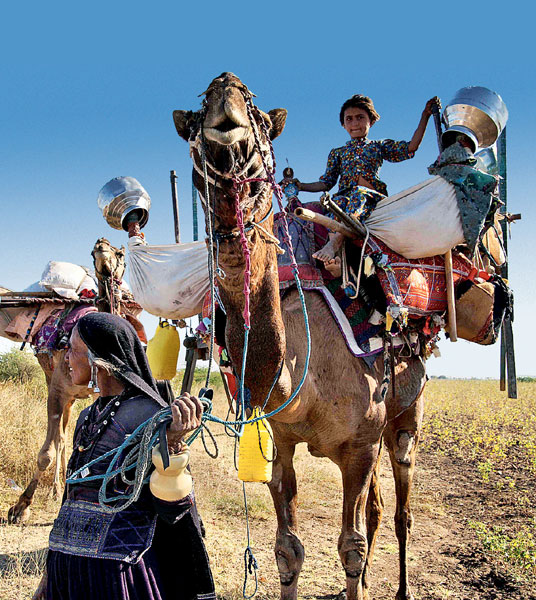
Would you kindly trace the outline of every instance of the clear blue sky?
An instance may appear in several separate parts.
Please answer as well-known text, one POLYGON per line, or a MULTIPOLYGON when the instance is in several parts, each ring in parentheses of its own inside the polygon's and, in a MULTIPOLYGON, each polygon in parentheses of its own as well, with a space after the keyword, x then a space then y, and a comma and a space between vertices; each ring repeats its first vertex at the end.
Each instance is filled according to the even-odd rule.
MULTIPOLYGON (((523 213, 523 220, 514 225, 510 245, 511 283, 517 296, 515 332, 519 374, 536 375, 532 354, 532 307, 534 303, 534 211, 530 181, 534 175, 533 145, 536 133, 533 105, 536 96, 532 22, 522 11, 520 2, 464 4, 463 10, 427 2, 365 4, 353 2, 313 4, 230 2, 224 3, 112 2, 28 3, 4 6, 0 72, 0 170, 2 218, 0 284, 18 290, 37 280, 49 259, 91 264, 90 252, 97 237, 106 236, 117 246, 127 242, 126 234, 110 229, 97 209, 96 197, 103 184, 116 175, 133 175, 146 187, 154 203, 145 232, 150 244, 174 241, 168 170, 178 170, 183 241, 191 239, 191 166, 186 143, 176 135, 171 116, 173 109, 198 109, 201 94, 213 77, 224 71, 234 71, 257 95, 257 104, 265 110, 281 106, 288 109, 287 127, 275 145, 280 174, 287 158, 302 181, 316 180, 323 171, 329 149, 345 142, 347 135, 337 122, 340 104, 354 92, 371 95, 382 118, 371 130, 372 138, 410 139, 426 100, 437 93, 445 104, 461 86, 481 84, 500 93, 508 106, 508 209, 523 213)), ((465 377, 498 375, 498 346, 484 348, 468 343, 441 343, 443 358, 429 360, 430 373, 465 377)), ((392 194, 427 178, 426 168, 436 157, 435 137, 431 124, 415 160, 382 168, 382 175, 392 194)))

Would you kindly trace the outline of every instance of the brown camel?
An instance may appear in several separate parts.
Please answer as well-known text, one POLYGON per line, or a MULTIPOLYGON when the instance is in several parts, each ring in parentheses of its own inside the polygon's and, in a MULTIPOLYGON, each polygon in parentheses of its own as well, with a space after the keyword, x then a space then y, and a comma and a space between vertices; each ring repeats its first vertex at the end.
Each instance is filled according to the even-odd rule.
MULTIPOLYGON (((47 409, 48 417, 46 439, 38 454, 37 467, 30 482, 17 501, 8 511, 8 522, 13 523, 25 521, 30 517, 30 507, 35 492, 41 478, 56 456, 56 462, 53 486, 51 491, 54 498, 60 497, 66 474, 66 462, 65 434, 74 401, 88 397, 90 393, 87 386, 73 385, 65 359, 66 349, 52 351, 51 356, 41 353, 37 354, 37 359, 45 375, 48 393, 47 400, 47 409)), ((106 291, 106 285, 100 281, 100 273, 106 274, 106 265, 111 265, 116 279, 120 281, 125 270, 124 259, 124 247, 119 250, 110 245, 105 239, 101 238, 96 243, 93 251, 95 267, 99 284, 99 290, 106 291)), ((6 326, 25 308, 0 308, 0 336, 10 338, 5 333, 6 326)), ((110 307, 110 301, 106 296, 98 307, 110 307)), ((0 287, 0 296, 10 290, 0 287)))
MULTIPOLYGON (((378 486, 377 473, 382 435, 391 456, 397 491, 396 530, 400 548, 400 585, 396 599, 411 599, 406 570, 406 551, 411 519, 409 501, 422 408, 422 392, 426 377, 423 361, 417 357, 400 359, 396 366, 396 396, 389 392, 385 401, 381 401, 379 389, 383 374, 383 361, 380 357, 372 368, 350 354, 326 304, 319 293, 307 292, 305 297, 310 323, 311 347, 310 364, 304 384, 295 400, 271 420, 278 452, 269 486, 274 502, 278 524, 275 553, 280 576, 282 599, 297 599, 297 583, 304 557, 304 550, 297 533, 297 490, 293 459, 296 443, 305 442, 313 455, 329 457, 341 470, 344 493, 342 527, 338 547, 347 580, 347 600, 368 598, 367 576, 383 504, 378 486)), ((273 381, 278 380, 265 410, 271 411, 287 400, 303 374, 306 354, 306 332, 298 291, 291 291, 280 301, 275 243, 270 236, 273 220, 270 214, 259 227, 250 225, 259 222, 269 214, 272 203, 272 188, 266 181, 239 182, 247 178, 267 178, 266 168, 271 169, 270 141, 283 131, 287 110, 275 109, 266 114, 252 104, 252 95, 244 84, 232 73, 222 73, 207 89, 201 112, 174 111, 173 117, 178 134, 189 142, 194 166, 194 181, 207 211, 207 204, 214 212, 214 229, 219 239, 219 266, 226 275, 216 281, 227 313, 226 343, 236 371, 241 372, 244 335, 243 308, 244 258, 238 232, 234 193, 238 191, 251 257, 251 323, 245 380, 254 404, 263 404, 273 381), (203 155, 207 177, 205 187, 203 155)))
POLYGON ((99 238, 93 248, 92 255, 94 262, 94 267, 98 282, 98 298, 97 305, 100 312, 109 312, 113 314, 118 314, 119 310, 121 297, 119 287, 125 271, 125 249, 122 245, 121 249, 114 248, 106 238, 99 238))

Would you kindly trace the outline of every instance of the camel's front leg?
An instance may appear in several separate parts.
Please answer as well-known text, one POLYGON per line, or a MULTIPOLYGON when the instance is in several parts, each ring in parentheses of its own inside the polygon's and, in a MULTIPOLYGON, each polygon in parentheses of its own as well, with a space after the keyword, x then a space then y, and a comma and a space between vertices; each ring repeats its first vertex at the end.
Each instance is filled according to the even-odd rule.
POLYGON ((342 475, 344 496, 343 509, 342 529, 338 545, 339 554, 346 574, 346 600, 366 600, 367 592, 363 588, 362 579, 367 559, 369 546, 368 545, 365 516, 368 493, 373 471, 378 461, 380 442, 366 447, 347 449, 344 461, 340 466, 342 475))
POLYGON ((272 481, 268 484, 276 510, 278 527, 276 536, 275 553, 281 584, 281 600, 297 600, 297 584, 304 558, 304 551, 303 546, 297 534, 296 502, 297 498, 297 488, 296 477, 293 465, 293 458, 296 444, 283 441, 275 434, 275 441, 277 452, 277 457, 274 463, 272 481))
POLYGON ((423 399, 422 394, 415 403, 405 412, 387 425, 384 435, 385 443, 389 453, 395 481, 396 498, 395 529, 399 545, 399 564, 400 568, 399 585, 395 600, 413 600, 408 580, 407 561, 408 544, 413 522, 412 512, 410 506, 410 496, 413 480, 417 445, 421 428, 423 413, 423 399))
POLYGON ((55 500, 60 499, 65 482, 67 468, 66 445, 65 443, 66 431, 70 418, 74 401, 74 397, 64 405, 61 425, 58 430, 58 436, 55 443, 56 445, 56 464, 55 473, 52 491, 52 495, 55 500))
POLYGON ((17 523, 25 521, 29 518, 30 512, 30 506, 33 501, 34 494, 41 478, 52 462, 55 454, 55 449, 59 448, 60 438, 61 419, 63 410, 61 398, 61 394, 55 394, 52 385, 48 396, 47 403, 48 421, 46 439, 38 454, 37 463, 37 467, 30 482, 19 498, 15 505, 10 508, 8 512, 8 523, 17 523))

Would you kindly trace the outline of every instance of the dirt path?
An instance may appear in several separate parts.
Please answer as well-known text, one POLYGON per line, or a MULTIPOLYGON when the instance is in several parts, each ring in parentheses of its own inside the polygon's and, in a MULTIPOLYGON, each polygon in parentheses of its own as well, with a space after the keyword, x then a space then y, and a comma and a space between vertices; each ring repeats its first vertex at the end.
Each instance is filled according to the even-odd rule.
MULTIPOLYGON (((487 600, 495 599, 536 600, 536 590, 533 585, 518 582, 492 561, 466 523, 485 510, 495 510, 499 516, 504 509, 500 502, 493 504, 485 491, 474 487, 474 475, 465 467, 446 458, 421 453, 413 497, 415 523, 409 562, 411 586, 417 600, 487 600)), ((301 598, 335 598, 344 587, 344 578, 337 554, 337 540, 339 533, 341 495, 338 471, 328 460, 311 458, 301 446, 297 458, 299 483, 301 490, 299 510, 300 534, 306 548, 306 558, 299 586, 301 598)), ((194 461, 200 507, 207 529, 207 542, 219 593, 227 600, 241 597, 243 573, 242 553, 245 545, 244 522, 241 507, 241 486, 235 481, 229 452, 225 448, 219 461, 210 461, 198 448, 194 461)), ((38 580, 38 572, 57 504, 49 503, 48 508, 34 511, 30 524, 22 527, 0 525, 0 600, 21 600, 29 598, 38 580)), ((393 600, 397 589, 398 567, 397 547, 393 524, 394 490, 388 460, 384 457, 381 478, 386 508, 373 565, 371 600, 393 600)), ((250 497, 252 520, 251 526, 252 546, 260 566, 259 598, 277 598, 279 585, 272 552, 276 524, 266 487, 257 486, 250 497)), ((2 510, 10 499, 2 498, 2 510)))

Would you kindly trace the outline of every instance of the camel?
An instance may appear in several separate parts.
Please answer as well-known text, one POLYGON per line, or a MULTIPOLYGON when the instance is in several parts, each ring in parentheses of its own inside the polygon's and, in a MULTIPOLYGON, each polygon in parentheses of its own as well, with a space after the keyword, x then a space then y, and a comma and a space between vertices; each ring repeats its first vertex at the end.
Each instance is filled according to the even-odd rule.
MULTIPOLYGON (((422 393, 426 379, 424 363, 419 357, 401 358, 396 363, 396 393, 389 392, 382 402, 379 390, 384 371, 381 356, 370 369, 363 361, 351 355, 321 295, 311 291, 304 294, 310 325, 311 349, 310 362, 304 384, 294 401, 271 419, 277 453, 269 486, 278 520, 275 547, 282 600, 297 600, 298 580, 305 553, 297 532, 297 488, 293 460, 296 444, 305 442, 313 455, 329 457, 340 468, 344 492, 342 526, 337 548, 346 576, 346 599, 361 600, 368 598, 368 574, 383 505, 378 483, 379 458, 382 436, 390 456, 396 484, 397 504, 395 523, 399 543, 400 583, 396 600, 411 599, 406 566, 407 543, 412 521, 409 500, 422 412, 422 393)), ((241 373, 244 341, 244 258, 237 221, 236 194, 243 214, 251 262, 250 301, 251 323, 244 383, 251 393, 252 405, 261 405, 276 381, 265 411, 272 411, 286 401, 302 376, 306 357, 306 332, 299 294, 293 289, 280 301, 276 252, 272 232, 272 188, 274 163, 270 144, 284 129, 287 111, 279 108, 265 113, 255 107, 250 90, 233 73, 225 73, 213 80, 204 94, 203 109, 197 112, 179 110, 172 112, 178 135, 189 142, 193 165, 193 177, 206 211, 213 212, 213 228, 219 246, 218 265, 225 278, 218 277, 217 284, 227 315, 225 339, 236 372, 241 373)))
MULTIPOLYGON (((51 356, 41 353, 37 354, 37 359, 45 375, 47 387, 47 409, 48 417, 46 439, 38 454, 37 467, 30 482, 12 507, 8 510, 8 522, 15 523, 27 521, 30 516, 30 506, 33 501, 33 497, 40 480, 55 458, 56 460, 54 478, 51 494, 56 499, 60 497, 65 480, 66 464, 65 434, 75 400, 88 398, 90 391, 86 386, 73 385, 65 359, 66 349, 53 350, 51 356)), ((99 283, 99 291, 105 290, 105 283, 101 282, 102 273, 106 274, 105 265, 111 265, 116 279, 120 280, 124 272, 124 248, 118 249, 113 247, 102 237, 96 243, 93 252, 96 273, 99 283)), ((5 333, 6 326, 25 308, 0 308, 0 336, 9 338, 5 333)), ((110 300, 105 297, 98 307, 110 307, 110 300)), ((9 291, 5 288, 0 288, 0 296, 9 291)))
POLYGON ((97 305, 100 312, 109 312, 113 314, 118 314, 121 297, 118 293, 118 286, 122 281, 125 270, 125 249, 122 245, 121 249, 114 248, 106 238, 99 238, 96 243, 91 254, 93 258, 94 262, 95 273, 98 281, 98 298, 97 305))

